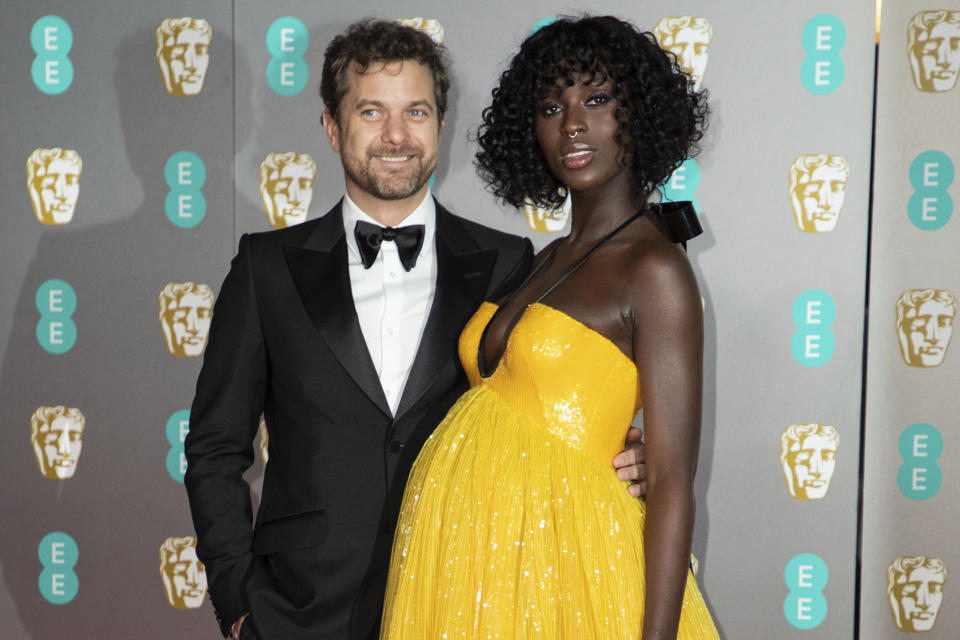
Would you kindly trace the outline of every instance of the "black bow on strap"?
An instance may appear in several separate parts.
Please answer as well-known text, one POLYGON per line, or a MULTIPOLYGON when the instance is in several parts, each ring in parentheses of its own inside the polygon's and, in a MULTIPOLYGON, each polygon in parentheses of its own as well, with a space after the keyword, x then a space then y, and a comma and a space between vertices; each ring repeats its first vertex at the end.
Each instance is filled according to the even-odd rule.
POLYGON ((374 262, 383 241, 392 241, 396 243, 400 260, 406 271, 410 271, 416 264, 423 243, 425 231, 425 226, 421 224, 401 227, 383 227, 363 221, 356 221, 354 233, 364 267, 368 269, 374 262))

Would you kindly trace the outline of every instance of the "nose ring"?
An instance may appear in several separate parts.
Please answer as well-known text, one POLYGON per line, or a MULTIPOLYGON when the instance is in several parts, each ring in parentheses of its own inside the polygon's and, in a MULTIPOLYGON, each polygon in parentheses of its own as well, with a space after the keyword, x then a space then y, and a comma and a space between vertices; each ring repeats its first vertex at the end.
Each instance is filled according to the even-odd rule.
POLYGON ((572 139, 576 138, 581 132, 581 128, 577 128, 572 134, 568 132, 564 132, 566 136, 572 139))

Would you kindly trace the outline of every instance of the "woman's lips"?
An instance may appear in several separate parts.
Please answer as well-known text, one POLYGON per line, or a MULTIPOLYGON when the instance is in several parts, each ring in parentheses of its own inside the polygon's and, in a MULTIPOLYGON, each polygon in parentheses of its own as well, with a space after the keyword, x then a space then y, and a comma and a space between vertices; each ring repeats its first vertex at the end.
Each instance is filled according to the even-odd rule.
POLYGON ((583 143, 575 143, 564 146, 561 150, 561 159, 563 166, 569 169, 579 169, 589 164, 593 159, 595 155, 595 150, 583 143))

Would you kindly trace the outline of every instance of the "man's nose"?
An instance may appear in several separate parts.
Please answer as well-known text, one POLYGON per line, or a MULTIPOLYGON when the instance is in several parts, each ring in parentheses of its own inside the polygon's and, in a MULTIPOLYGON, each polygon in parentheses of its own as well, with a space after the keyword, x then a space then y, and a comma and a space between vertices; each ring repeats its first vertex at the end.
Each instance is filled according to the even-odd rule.
POLYGON ((386 118, 384 123, 381 136, 384 142, 395 145, 401 144, 407 140, 409 133, 406 124, 401 117, 391 115, 386 118))
POLYGON ((929 608, 930 602, 930 598, 928 592, 927 586, 923 586, 917 590, 917 604, 919 608, 925 609, 929 608))
POLYGON ((288 197, 291 202, 297 204, 300 202, 301 195, 301 191, 298 180, 291 180, 288 190, 288 197))
POLYGON ((197 58, 195 50, 193 47, 188 46, 184 53, 184 64, 186 68, 192 69, 196 68, 196 60, 197 58))
POLYGON ((54 183, 54 192, 56 197, 60 199, 65 199, 66 181, 64 175, 58 175, 54 183))
POLYGON ((926 323, 925 332, 925 337, 928 342, 935 344, 940 341, 940 328, 935 320, 932 319, 926 323))
POLYGON ((197 313, 195 309, 193 309, 187 314, 185 322, 187 330, 192 332, 196 332, 197 326, 197 313))
POLYGON ((198 584, 199 571, 196 563, 190 563, 187 568, 186 573, 186 579, 188 584, 193 585, 198 584))

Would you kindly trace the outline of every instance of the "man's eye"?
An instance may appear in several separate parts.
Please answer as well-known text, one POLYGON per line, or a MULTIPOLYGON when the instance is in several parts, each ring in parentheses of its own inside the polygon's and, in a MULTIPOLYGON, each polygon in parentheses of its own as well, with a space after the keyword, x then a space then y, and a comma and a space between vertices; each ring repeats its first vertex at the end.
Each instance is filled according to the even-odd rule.
POLYGON ((379 116, 379 111, 376 109, 366 109, 360 112, 361 117, 368 119, 373 119, 379 116))
POLYGON ((202 45, 197 45, 196 50, 198 55, 207 55, 209 50, 209 45, 205 45, 201 44, 202 45))
POLYGON ((698 55, 704 55, 708 53, 709 45, 705 43, 697 43, 695 46, 695 53, 698 55))
POLYGON ((187 316, 187 312, 183 310, 178 310, 173 313, 172 317, 173 321, 180 322, 184 321, 187 316))
POLYGON ((172 57, 178 58, 183 56, 185 52, 186 47, 182 46, 176 46, 172 48, 171 53, 172 57))
POLYGON ((311 189, 313 186, 313 180, 308 178, 303 178, 305 179, 301 179, 300 183, 301 189, 311 189))
POLYGON ((40 183, 42 188, 49 188, 53 186, 55 182, 55 178, 51 176, 46 176, 42 178, 40 183))
POLYGON ((275 184, 275 189, 279 191, 286 191, 289 187, 289 180, 278 180, 275 184))

